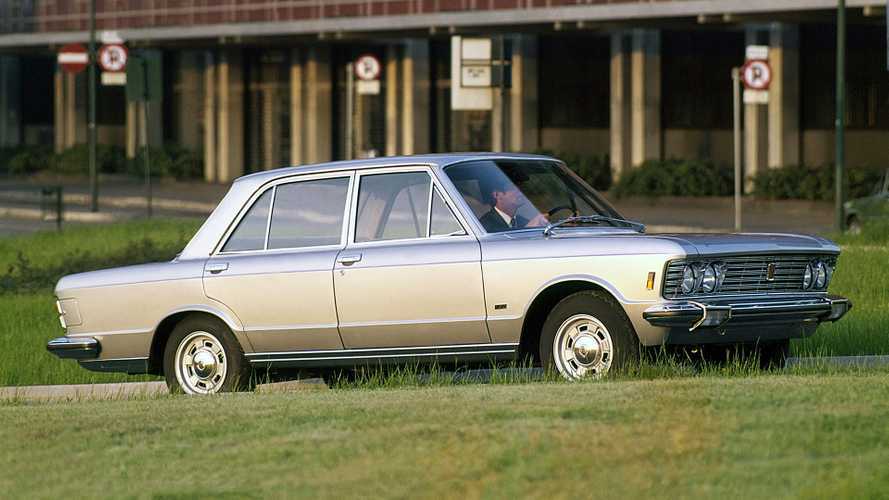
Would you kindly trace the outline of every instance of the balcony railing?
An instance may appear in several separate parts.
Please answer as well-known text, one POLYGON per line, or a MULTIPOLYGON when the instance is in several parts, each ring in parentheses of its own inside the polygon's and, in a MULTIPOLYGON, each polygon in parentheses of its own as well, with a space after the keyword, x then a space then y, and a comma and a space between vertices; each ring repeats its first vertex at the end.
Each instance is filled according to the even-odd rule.
MULTIPOLYGON (((554 8, 566 6, 660 2, 669 0, 96 0, 96 29, 105 30, 221 24, 319 20, 335 18, 378 16, 405 16, 455 12, 554 8)), ((66 32, 87 30, 89 21, 89 0, 0 0, 0 33, 66 32)))

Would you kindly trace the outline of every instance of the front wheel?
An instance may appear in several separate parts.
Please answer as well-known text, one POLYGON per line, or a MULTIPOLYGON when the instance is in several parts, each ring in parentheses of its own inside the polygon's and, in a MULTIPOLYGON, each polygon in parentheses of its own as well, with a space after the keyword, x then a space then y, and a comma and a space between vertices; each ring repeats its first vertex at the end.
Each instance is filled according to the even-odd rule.
POLYGON ((190 317, 179 323, 174 329, 167 342, 164 357, 164 372, 167 384, 172 392, 183 392, 187 394, 209 394, 235 391, 247 388, 250 380, 250 373, 248 363, 239 344, 225 324, 219 321, 203 317, 190 317))
POLYGON ((609 295, 599 291, 581 291, 566 297, 555 306, 545 321, 541 335, 539 349, 544 368, 556 371, 564 378, 570 380, 602 377, 611 371, 624 369, 639 359, 639 343, 634 331, 620 306, 609 295))

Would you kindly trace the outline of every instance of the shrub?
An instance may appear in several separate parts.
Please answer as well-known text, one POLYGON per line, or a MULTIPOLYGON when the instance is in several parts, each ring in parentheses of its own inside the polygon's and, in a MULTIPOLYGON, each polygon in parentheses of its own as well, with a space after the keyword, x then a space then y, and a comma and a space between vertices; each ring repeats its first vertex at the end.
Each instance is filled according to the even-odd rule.
POLYGON ((617 197, 638 196, 650 197, 665 196, 723 196, 733 193, 733 177, 732 170, 726 166, 705 161, 671 159, 660 161, 654 160, 648 161, 639 166, 624 173, 612 191, 617 197))
POLYGON ((25 146, 17 148, 17 152, 7 159, 7 173, 14 175, 25 175, 32 174, 47 168, 52 164, 52 153, 49 148, 37 146, 25 146))
MULTIPOLYGON (((834 199, 835 182, 835 168, 831 165, 820 167, 792 166, 770 169, 763 169, 753 177, 754 193, 757 197, 771 199, 785 199, 830 200, 834 199)), ((869 194, 885 169, 881 167, 855 167, 846 169, 846 198, 858 198, 869 194)))
MULTIPOLYGON (((53 163, 54 170, 59 173, 74 175, 87 175, 89 171, 89 147, 84 144, 79 144, 65 150, 55 156, 53 163)), ((125 157, 124 150, 118 146, 104 145, 97 145, 96 158, 97 170, 101 173, 119 173, 124 171, 125 163, 125 157)))
MULTIPOLYGON (((148 152, 152 177, 173 177, 177 179, 185 179, 200 178, 203 174, 203 164, 201 159, 193 152, 180 146, 168 143, 164 148, 150 148, 148 152)), ((135 159, 129 162, 127 173, 136 176, 144 176, 145 160, 145 148, 141 148, 135 159)))

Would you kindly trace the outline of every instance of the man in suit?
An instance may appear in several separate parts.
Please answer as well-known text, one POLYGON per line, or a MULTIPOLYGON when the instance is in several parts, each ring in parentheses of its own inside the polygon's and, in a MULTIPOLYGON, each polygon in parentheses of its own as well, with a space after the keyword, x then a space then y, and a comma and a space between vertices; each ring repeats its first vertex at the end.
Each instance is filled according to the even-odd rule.
POLYGON ((488 180, 487 185, 483 187, 483 193, 486 197, 485 202, 492 206, 491 210, 481 216, 479 220, 487 232, 500 232, 509 230, 544 226, 550 222, 544 214, 539 214, 530 220, 516 213, 518 208, 529 202, 517 187, 506 176, 496 176, 488 180))

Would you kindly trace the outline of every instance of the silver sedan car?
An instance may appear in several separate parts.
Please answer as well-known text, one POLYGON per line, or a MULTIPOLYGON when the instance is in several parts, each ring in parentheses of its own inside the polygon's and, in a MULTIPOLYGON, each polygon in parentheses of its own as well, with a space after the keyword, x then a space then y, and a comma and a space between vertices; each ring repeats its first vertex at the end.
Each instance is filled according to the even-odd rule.
POLYGON ((163 374, 172 389, 199 395, 248 387, 253 369, 319 371, 357 366, 408 362, 469 363, 531 360, 568 378, 598 377, 636 363, 644 346, 681 345, 755 345, 765 358, 786 355, 790 338, 811 335, 821 322, 837 320, 851 308, 849 300, 826 293, 840 248, 821 237, 783 234, 648 235, 641 224, 626 219, 560 161, 546 156, 491 154, 446 154, 339 162, 258 172, 239 179, 180 254, 172 261, 75 274, 62 278, 56 286, 58 311, 67 335, 49 342, 47 350, 91 370, 163 374))

